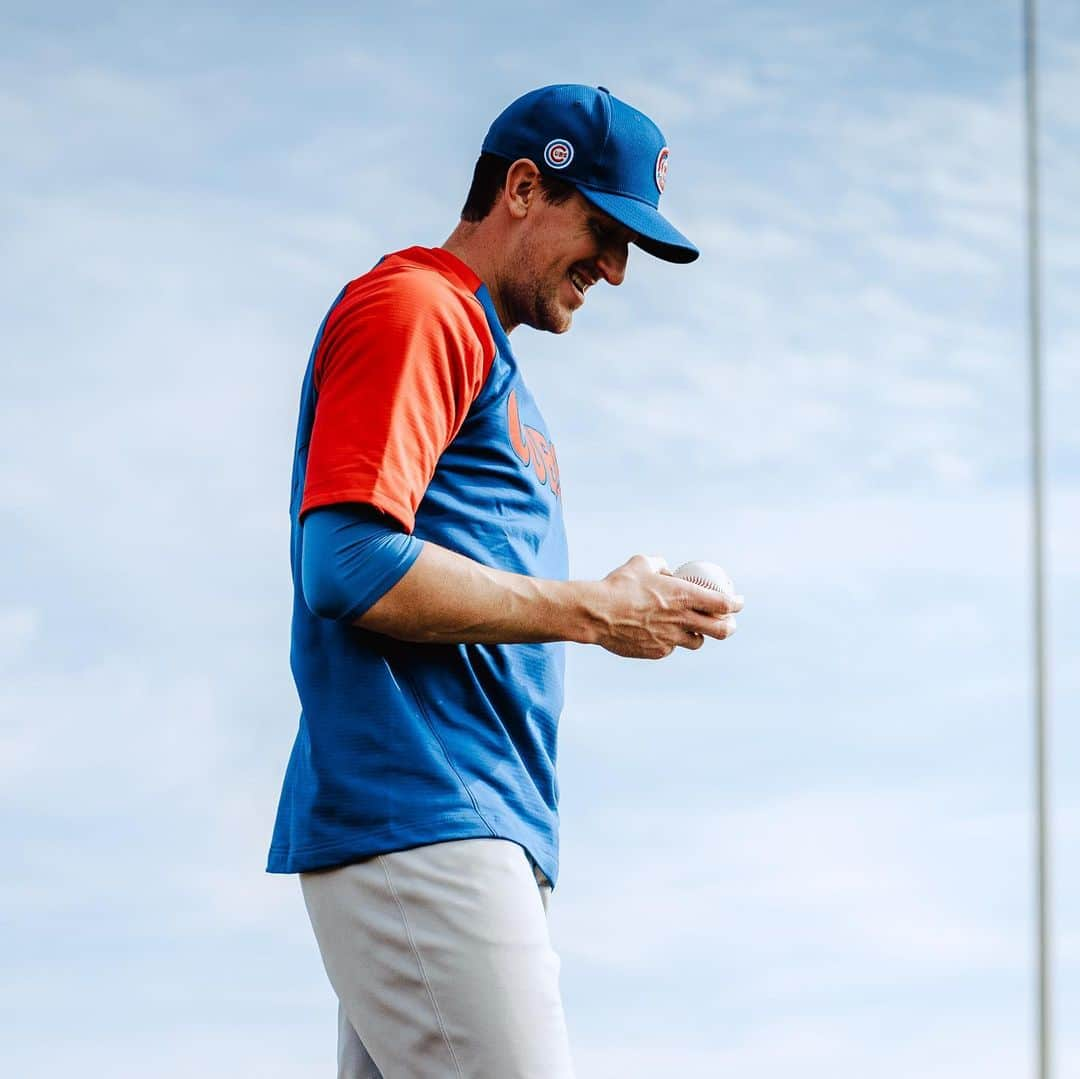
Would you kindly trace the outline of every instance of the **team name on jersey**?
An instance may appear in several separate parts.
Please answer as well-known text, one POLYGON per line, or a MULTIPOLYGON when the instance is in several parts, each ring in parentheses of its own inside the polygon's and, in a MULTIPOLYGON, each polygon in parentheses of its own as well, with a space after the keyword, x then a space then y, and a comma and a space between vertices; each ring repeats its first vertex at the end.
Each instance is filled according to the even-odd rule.
POLYGON ((512 389, 507 398, 507 424, 510 443, 517 457, 527 466, 531 463, 539 483, 548 485, 557 498, 561 496, 561 488, 559 480, 559 471, 555 447, 541 432, 532 427, 521 422, 516 392, 512 389))

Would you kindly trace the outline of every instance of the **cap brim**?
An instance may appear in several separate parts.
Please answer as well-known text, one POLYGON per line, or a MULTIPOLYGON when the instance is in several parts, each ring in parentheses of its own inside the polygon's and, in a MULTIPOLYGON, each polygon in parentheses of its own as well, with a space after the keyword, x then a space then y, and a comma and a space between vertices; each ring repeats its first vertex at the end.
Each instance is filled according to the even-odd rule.
POLYGON ((634 198, 591 189, 582 185, 575 185, 586 199, 624 226, 637 234, 634 242, 645 251, 665 261, 683 264, 692 262, 699 257, 700 252, 689 240, 676 229, 653 207, 634 198))

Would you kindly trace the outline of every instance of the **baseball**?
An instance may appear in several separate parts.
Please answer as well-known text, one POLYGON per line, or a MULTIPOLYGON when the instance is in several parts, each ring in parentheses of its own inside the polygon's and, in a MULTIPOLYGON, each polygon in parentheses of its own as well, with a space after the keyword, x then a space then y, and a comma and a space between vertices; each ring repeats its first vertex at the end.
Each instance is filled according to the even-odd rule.
POLYGON ((734 585, 728 574, 717 564, 706 561, 689 561, 679 566, 674 572, 674 576, 687 580, 691 582, 732 596, 736 595, 734 585))

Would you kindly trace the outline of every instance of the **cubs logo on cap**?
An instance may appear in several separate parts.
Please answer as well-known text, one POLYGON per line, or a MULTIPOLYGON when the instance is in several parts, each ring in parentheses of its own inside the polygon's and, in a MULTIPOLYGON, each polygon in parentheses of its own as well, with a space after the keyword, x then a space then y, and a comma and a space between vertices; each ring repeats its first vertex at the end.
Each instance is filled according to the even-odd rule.
POLYGON ((574 156, 574 147, 565 139, 557 138, 551 140, 544 149, 544 159, 552 168, 562 169, 570 165, 574 156))
POLYGON ((657 157, 655 168, 655 179, 656 185, 660 193, 663 193, 666 183, 669 154, 668 146, 664 146, 660 151, 657 157))
POLYGON ((684 263, 696 260, 699 250, 658 211, 659 198, 666 185, 669 150, 663 133, 648 116, 612 95, 610 90, 577 84, 559 84, 532 91, 512 102, 493 122, 483 142, 482 151, 510 160, 529 159, 542 171, 554 174, 574 186, 586 200, 634 233, 634 244, 665 261, 684 263))

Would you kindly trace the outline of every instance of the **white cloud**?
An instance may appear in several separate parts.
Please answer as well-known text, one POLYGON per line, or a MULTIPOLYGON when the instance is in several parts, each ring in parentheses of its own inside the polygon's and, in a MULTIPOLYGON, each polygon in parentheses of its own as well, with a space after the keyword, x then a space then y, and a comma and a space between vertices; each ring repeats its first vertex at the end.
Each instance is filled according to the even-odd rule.
POLYGON ((675 1074, 691 1079, 706 1079, 725 1074, 751 1075, 763 1079, 776 1079, 796 1073, 809 1079, 854 1079, 871 1074, 886 1079, 908 1079, 915 1074, 933 1079, 953 1079, 957 1075, 978 1074, 981 1079, 1010 1079, 1026 1069, 1031 1055, 1024 1035, 1003 1036, 999 1032, 988 1042, 986 1027, 977 1021, 938 1023, 920 1027, 917 1033, 895 1027, 886 1016, 873 1012, 848 1018, 829 1016, 800 1021, 756 1021, 751 1032, 733 1042, 705 1026, 698 1035, 713 1048, 695 1049, 652 1030, 623 1044, 600 1047, 588 1046, 576 1053, 575 1061, 582 1074, 602 1079, 647 1079, 658 1074, 675 1074))
POLYGON ((1028 945, 1024 922, 1023 881, 1008 869, 1009 855, 1024 857, 1026 834, 1024 817, 974 816, 950 798, 866 790, 844 794, 801 794, 758 807, 720 812, 662 809, 592 813, 587 826, 594 837, 619 834, 618 845, 591 844, 580 864, 570 851, 557 925, 566 962, 587 959, 627 973, 682 968, 688 981, 697 982, 705 968, 724 972, 724 981, 751 995, 828 993, 834 989, 902 984, 928 978, 978 976, 993 970, 1022 978, 1028 945))
POLYGON ((6 667, 19 659, 39 633, 41 621, 40 614, 36 609, 27 607, 0 609, 0 668, 6 667))

